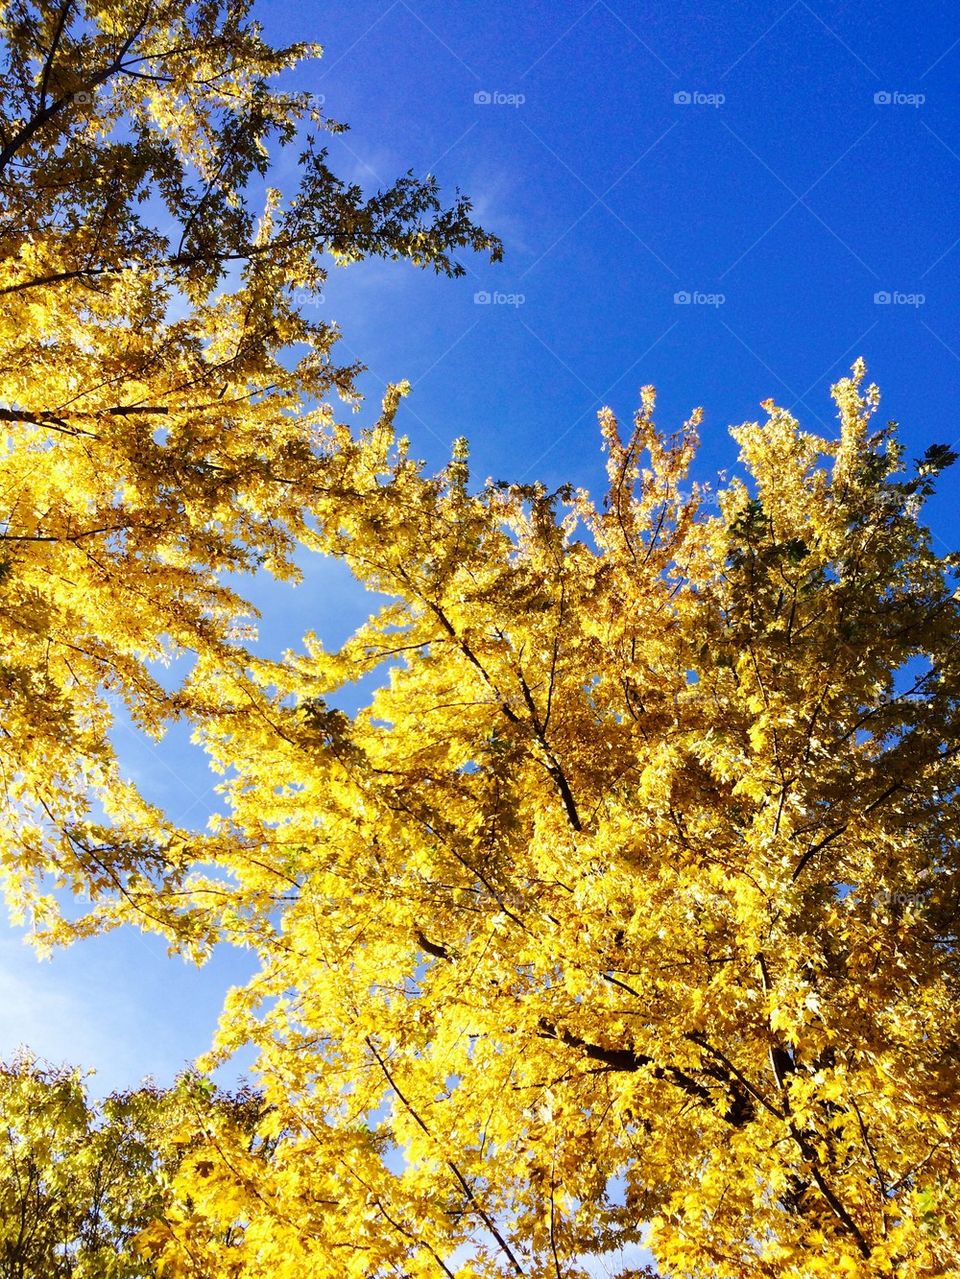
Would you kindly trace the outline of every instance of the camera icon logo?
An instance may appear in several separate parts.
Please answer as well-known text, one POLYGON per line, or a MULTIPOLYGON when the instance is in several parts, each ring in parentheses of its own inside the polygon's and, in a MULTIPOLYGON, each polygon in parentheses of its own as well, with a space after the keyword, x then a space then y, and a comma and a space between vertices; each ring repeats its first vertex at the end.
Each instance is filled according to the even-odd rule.
POLYGON ((473 299, 475 304, 486 305, 491 303, 491 295, 489 291, 481 290, 474 293, 473 299))
POLYGON ((889 291, 879 291, 874 293, 874 297, 873 298, 874 304, 880 304, 884 305, 891 304, 891 295, 889 291))
POLYGON ((888 91, 879 91, 874 93, 874 103, 878 105, 889 105, 892 101, 892 94, 888 91))
POLYGON ((680 105, 692 103, 692 94, 688 91, 679 91, 674 93, 673 98, 674 103, 680 105))
POLYGON ((478 105, 484 105, 492 103, 492 94, 488 91, 477 91, 473 96, 474 103, 478 105))
POLYGON ((673 300, 675 304, 683 305, 687 305, 691 304, 691 295, 689 291, 681 291, 675 292, 673 296, 673 300))

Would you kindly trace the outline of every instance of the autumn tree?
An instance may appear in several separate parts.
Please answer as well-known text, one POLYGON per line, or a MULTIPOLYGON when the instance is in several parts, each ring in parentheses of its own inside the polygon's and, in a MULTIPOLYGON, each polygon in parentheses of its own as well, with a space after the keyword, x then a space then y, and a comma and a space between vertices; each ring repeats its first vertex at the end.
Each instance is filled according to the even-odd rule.
MULTIPOLYGON (((259 1183, 218 1156, 212 1212, 248 1219, 251 1242, 238 1244, 243 1276, 583 1276, 585 1259, 648 1238, 664 1274, 707 1278, 960 1275, 958 868, 959 618, 953 556, 938 556, 919 516, 951 452, 936 445, 911 468, 892 426, 874 429, 877 394, 858 367, 834 388, 840 435, 821 439, 769 401, 766 421, 734 428, 743 471, 708 504, 690 479, 698 416, 671 438, 655 429, 650 389, 630 433, 601 413, 610 482, 602 505, 575 489, 470 483, 465 445, 439 477, 427 477, 390 429, 395 393, 376 428, 357 439, 340 432, 338 495, 317 503, 315 542, 392 600, 339 651, 327 653, 314 636, 272 679, 270 712, 253 718, 212 664, 202 676, 221 709, 201 729, 232 809, 221 835, 258 854, 231 863, 238 882, 223 924, 261 952, 262 972, 229 995, 211 1064, 251 1041, 271 1114, 268 1131, 286 1132, 268 1178, 259 1183), (339 688, 376 669, 384 682, 367 709, 350 718, 334 706, 339 688)), ((189 1257, 171 1245, 173 1274, 191 1275, 189 1257)))
POLYGON ((311 49, 271 49, 241 3, 34 6, 2 5, 0 190, 0 415, 4 422, 0 610, 4 812, 0 851, 10 901, 59 938, 134 917, 196 954, 224 935, 259 952, 257 979, 229 995, 211 1063, 252 1041, 265 1096, 252 1127, 224 1116, 188 1121, 162 1206, 130 1246, 154 1268, 189 1279, 586 1274, 584 1260, 645 1238, 670 1276, 925 1278, 960 1274, 958 1207, 958 622, 953 557, 935 554, 920 511, 951 451, 936 445, 910 470, 892 426, 877 430, 862 367, 835 387, 839 437, 815 437, 771 401, 766 422, 735 428, 743 472, 708 508, 690 478, 698 418, 668 439, 654 427, 652 391, 626 436, 604 410, 609 486, 600 505, 582 491, 471 483, 465 444, 440 476, 428 477, 392 429, 401 388, 390 390, 379 423, 357 436, 334 422, 331 395, 353 396, 356 369, 335 363, 335 328, 304 317, 332 262, 380 252, 453 274, 459 247, 499 252, 460 199, 444 210, 432 180, 409 177, 371 198, 333 176, 320 145, 301 132, 313 108, 273 79, 311 49), (259 567, 290 576, 298 544, 337 556, 391 601, 336 653, 313 638, 281 662, 256 661, 243 649, 243 601, 223 583, 226 571, 259 567), (121 778, 109 741, 111 695, 122 697, 144 730, 188 717, 224 779, 229 816, 203 837, 179 831, 121 778), (270 186, 269 147, 299 146, 302 185, 287 198, 270 186), (335 706, 345 684, 377 670, 384 687, 351 718, 335 706), (173 693, 151 675, 150 663, 186 651, 196 661, 173 693), (94 899, 94 915, 77 920, 50 891, 61 885, 94 899))
POLYGON ((0 861, 14 915, 64 935, 132 916, 199 954, 208 939, 202 920, 176 909, 176 892, 192 859, 214 857, 217 850, 177 830, 121 778, 110 742, 110 697, 122 698, 138 727, 156 736, 174 716, 203 717, 203 698, 162 686, 149 665, 199 651, 242 680, 245 604, 222 575, 259 568, 289 579, 307 505, 329 482, 324 441, 331 420, 330 397, 355 398, 356 364, 336 360, 336 325, 315 318, 327 270, 371 255, 404 259, 447 276, 459 275, 458 249, 500 254, 499 242, 474 224, 466 197, 443 204, 434 177, 406 176, 371 195, 335 176, 319 138, 343 130, 307 95, 290 91, 289 73, 319 46, 272 47, 249 16, 249 0, 5 2, 0 5, 0 679, 2 798, 0 861), (64 923, 53 895, 57 886, 93 898, 95 915, 64 923), (273 165, 295 147, 297 186, 282 192, 272 185, 273 165))
MULTIPOLYGON (((247 1089, 225 1094, 198 1076, 184 1074, 170 1090, 148 1085, 93 1101, 77 1069, 51 1066, 25 1055, 0 1065, 0 1278, 5 1279, 142 1279, 157 1273, 146 1248, 136 1246, 146 1232, 169 1232, 187 1210, 171 1192, 176 1171, 188 1162, 195 1178, 204 1173, 201 1151, 229 1132, 234 1145, 246 1143, 250 1157, 265 1158, 264 1143, 249 1140, 263 1109, 257 1094, 247 1089)), ((230 1231, 223 1231, 218 1241, 223 1249, 231 1247, 230 1231)), ((222 1270, 208 1272, 204 1279, 219 1279, 222 1270)))

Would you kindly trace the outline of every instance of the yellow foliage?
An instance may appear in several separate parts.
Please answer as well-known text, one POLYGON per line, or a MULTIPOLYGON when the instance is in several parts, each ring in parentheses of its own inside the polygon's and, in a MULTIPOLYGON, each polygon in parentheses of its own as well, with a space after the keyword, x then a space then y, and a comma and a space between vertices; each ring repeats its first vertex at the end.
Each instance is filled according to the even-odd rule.
POLYGON ((308 110, 266 83, 308 49, 270 50, 240 5, 160 3, 137 26, 120 3, 0 8, 0 34, 17 55, 2 80, 6 139, 0 158, 0 266, 0 698, 3 740, 0 863, 11 907, 57 940, 134 917, 198 958, 218 936, 248 946, 261 960, 256 979, 229 995, 208 1066, 253 1043, 265 1098, 255 1124, 195 1104, 172 1128, 164 1210, 139 1239, 157 1273, 185 1279, 583 1274, 578 1258, 647 1240, 666 1273, 716 1279, 837 1275, 923 1279, 958 1274, 960 1046, 957 594, 917 515, 950 451, 936 445, 908 478, 893 432, 870 427, 878 396, 860 365, 834 388, 840 438, 818 439, 770 401, 767 421, 735 427, 743 471, 709 511, 688 485, 699 414, 668 438, 656 429, 651 387, 629 432, 601 412, 609 487, 598 505, 583 491, 520 484, 472 487, 463 441, 440 476, 427 477, 392 429, 403 386, 389 389, 379 422, 358 436, 334 421, 330 397, 352 398, 356 368, 335 365, 333 326, 305 321, 296 292, 317 296, 327 251, 341 262, 379 252, 455 274, 454 247, 499 248, 469 220, 466 201, 440 211, 433 182, 406 178, 372 201, 336 179, 311 141, 294 201, 270 191, 259 223, 243 193, 270 140, 292 141, 308 110), (302 651, 268 663, 244 650, 246 606, 224 576, 261 567, 290 578, 301 546, 338 557, 389 603, 334 653, 309 636, 302 651), (147 733, 185 719, 219 771, 229 814, 202 837, 179 831, 120 775, 108 736, 119 697, 147 733), (331 703, 346 683, 377 670, 385 677, 369 706, 351 719, 331 703), (191 674, 171 691, 152 675, 151 663, 190 654, 191 674), (139 208, 144 192, 164 200, 178 233, 161 233, 139 208), (56 889, 93 899, 78 920, 56 889))
POLYGON ((332 174, 308 122, 334 132, 343 127, 271 83, 279 72, 321 51, 311 44, 272 49, 249 17, 249 0, 190 5, 164 0, 137 9, 118 3, 43 4, 0 5, 0 463, 0 766, 0 875, 16 919, 30 917, 36 933, 57 941, 131 918, 200 958, 212 940, 198 892, 192 909, 183 904, 191 865, 224 859, 233 843, 185 834, 139 797, 118 773, 109 734, 119 707, 155 739, 177 718, 198 722, 229 698, 251 695, 247 673, 251 610, 225 576, 260 569, 291 580, 311 501, 340 482, 332 452, 330 396, 354 401, 357 366, 336 363, 336 326, 308 318, 326 277, 326 254, 349 262, 372 254, 410 260, 444 274, 458 275, 457 247, 500 252, 499 242, 472 223, 467 198, 443 209, 434 179, 406 176, 372 198, 332 174), (248 184, 267 174, 269 149, 299 144, 299 187, 285 196, 269 186, 258 209, 248 184), (179 683, 157 678, 155 664, 189 656, 231 678, 217 705, 198 677, 179 683), (70 923, 56 910, 54 893, 66 888, 90 899, 93 910, 70 923))
MULTIPOLYGON (((224 786, 236 832, 259 849, 255 862, 238 855, 234 922, 263 958, 247 998, 232 997, 210 1064, 249 1040, 271 1103, 300 1140, 279 1146, 275 1213, 288 1210, 299 1178, 329 1174, 338 1143, 362 1125, 364 1153, 340 1177, 331 1230, 351 1243, 336 1255, 330 1237, 291 1237, 289 1273, 362 1273, 373 1258, 412 1273, 543 1274, 637 1240, 643 1222, 663 1271, 694 1276, 938 1275, 956 1272, 957 999, 957 600, 911 504, 921 483, 905 477, 889 438, 845 427, 859 453, 805 435, 777 408, 772 428, 738 427, 747 477, 709 514, 683 493, 694 427, 672 442, 655 435, 650 394, 628 442, 604 413, 611 485, 603 504, 530 485, 469 489, 463 452, 434 480, 388 447, 390 411, 373 431, 338 446, 346 490, 317 504, 312 546, 338 556, 392 601, 335 655, 311 645, 277 674, 268 716, 213 715, 199 733, 217 766, 237 772, 224 786), (390 673, 366 710, 349 720, 323 699, 390 659, 390 673)), ((847 420, 868 417, 876 398, 857 371, 834 391, 847 420)), ((227 683, 212 666, 203 676, 227 705, 227 683)), ((251 1255, 242 1274, 266 1275, 251 1255)), ((289 1236, 276 1216, 268 1238, 289 1236)))

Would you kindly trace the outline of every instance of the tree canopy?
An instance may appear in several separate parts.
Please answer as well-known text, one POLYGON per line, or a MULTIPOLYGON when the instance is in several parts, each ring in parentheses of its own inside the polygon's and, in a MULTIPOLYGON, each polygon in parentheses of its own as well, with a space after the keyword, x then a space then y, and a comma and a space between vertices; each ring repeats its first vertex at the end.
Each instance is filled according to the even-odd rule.
POLYGON ((112 714, 105 692, 123 700, 138 727, 156 736, 173 717, 203 715, 202 692, 162 687, 149 665, 181 653, 207 653, 224 669, 243 664, 245 602, 221 580, 225 571, 259 568, 289 579, 309 502, 327 486, 330 395, 355 401, 356 365, 336 362, 337 326, 314 317, 330 261, 341 266, 371 255, 405 259, 448 276, 460 274, 459 248, 500 254, 499 242, 473 223, 465 196, 443 205, 435 178, 407 175, 372 196, 333 174, 318 135, 345 127, 323 116, 313 99, 273 83, 319 46, 270 47, 244 1, 37 4, 18 0, 0 5, 0 465, 0 623, 4 801, 11 819, 0 824, 0 863, 15 910, 63 932, 49 887, 68 885, 93 899, 98 920, 137 916, 198 949, 206 939, 182 917, 172 926, 173 893, 194 857, 215 855, 175 828, 120 777, 108 735, 112 714), (281 192, 270 183, 278 151, 297 147, 297 187, 281 192))
POLYGON ((355 370, 334 365, 334 328, 306 321, 295 292, 321 287, 324 252, 342 260, 377 251, 455 274, 454 249, 500 250, 459 201, 443 211, 430 178, 369 198, 335 180, 315 143, 304 143, 301 191, 290 201, 267 188, 259 222, 245 193, 271 138, 292 142, 303 106, 266 83, 307 50, 269 50, 241 4, 39 10, 4 7, 3 261, 0 265, 0 412, 6 424, 0 613, 5 823, 0 850, 10 903, 58 940, 133 918, 198 958, 219 938, 251 948, 261 963, 255 979, 229 993, 207 1069, 252 1043, 262 1097, 249 1124, 215 1119, 191 1129, 190 1157, 170 1161, 163 1206, 129 1246, 159 1274, 186 1278, 581 1277, 587 1260, 645 1240, 669 1277, 924 1279, 958 1274, 960 679, 957 556, 938 554, 922 521, 923 503, 954 454, 940 444, 910 465, 860 361, 835 387, 837 436, 815 436, 771 400, 764 421, 734 427, 740 474, 717 492, 692 481, 699 413, 671 436, 656 427, 651 387, 629 431, 601 411, 608 480, 602 500, 572 486, 472 482, 464 440, 440 475, 428 475, 393 426, 405 385, 388 388, 379 421, 358 433, 336 421, 329 395, 353 396, 355 370), (244 646, 243 602, 221 579, 238 567, 291 575, 298 545, 336 557, 388 602, 337 651, 312 634, 279 661, 254 658, 244 646), (109 742, 113 693, 148 732, 183 717, 219 772, 228 812, 203 835, 178 830, 123 779, 109 742), (151 676, 149 663, 185 650, 195 665, 174 693, 151 676), (382 686, 355 716, 337 708, 344 687, 376 671, 382 686), (51 889, 60 886, 92 903, 79 921, 51 889), (141 206, 172 219, 173 234, 151 223, 141 206))
POLYGON ((425 477, 384 423, 340 452, 355 499, 319 512, 324 546, 392 600, 336 654, 311 639, 273 690, 270 714, 251 717, 209 670, 223 708, 201 728, 232 808, 227 831, 258 856, 233 863, 240 887, 223 921, 261 951, 263 971, 228 1000, 213 1062, 250 1041, 276 1118, 299 1136, 285 1153, 277 1204, 338 1200, 311 1231, 283 1231, 274 1273, 302 1274, 336 1256, 340 1273, 583 1275, 578 1257, 610 1251, 646 1235, 667 1275, 944 1275, 957 1268, 957 913, 958 621, 952 557, 937 556, 917 515, 950 451, 935 447, 909 472, 892 428, 871 429, 877 394, 859 366, 835 388, 840 438, 816 437, 770 401, 767 421, 735 428, 745 472, 708 505, 686 479, 696 443, 696 416, 672 439, 654 428, 652 390, 627 436, 603 413, 610 488, 599 506, 583 492, 497 484, 472 491, 462 446, 442 476, 425 477), (352 720, 324 699, 390 657, 389 680, 352 720), (461 1270, 448 1261, 457 1246, 471 1251, 461 1270))
POLYGON ((246 1141, 247 1155, 265 1162, 270 1148, 250 1138, 263 1109, 259 1097, 251 1090, 223 1093, 196 1075, 184 1074, 170 1090, 147 1085, 92 1102, 77 1070, 51 1066, 24 1055, 0 1066, 0 1276, 4 1279, 145 1279, 155 1273, 145 1231, 160 1232, 168 1220, 179 1220, 183 1210, 171 1190, 176 1169, 188 1165, 201 1177, 206 1167, 202 1154, 207 1146, 228 1132, 235 1145, 246 1141))

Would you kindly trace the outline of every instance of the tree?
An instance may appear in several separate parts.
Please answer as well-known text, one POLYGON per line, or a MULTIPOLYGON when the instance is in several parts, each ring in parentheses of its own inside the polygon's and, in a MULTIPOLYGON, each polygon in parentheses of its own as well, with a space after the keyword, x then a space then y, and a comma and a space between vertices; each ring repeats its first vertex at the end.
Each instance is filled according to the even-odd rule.
MULTIPOLYGON (((219 1133, 247 1133, 260 1116, 260 1100, 249 1090, 226 1095, 200 1077, 186 1075, 167 1091, 147 1085, 92 1103, 78 1071, 45 1065, 24 1055, 0 1066, 0 1273, 1 1279, 137 1279, 156 1274, 147 1249, 136 1246, 149 1229, 162 1233, 168 1213, 178 1219, 186 1210, 171 1193, 170 1184, 177 1168, 186 1161, 201 1162, 198 1152, 219 1133)), ((222 1246, 229 1249, 229 1235, 223 1234, 222 1246)))
POLYGON ((442 211, 432 181, 409 178, 370 200, 336 181, 315 143, 303 142, 303 186, 289 202, 267 187, 259 222, 246 195, 265 177, 267 140, 292 143, 305 105, 266 84, 306 49, 271 51, 240 5, 35 7, 4 6, 0 409, 7 427, 2 597, 5 816, 0 851, 12 901, 60 938, 134 917, 197 954, 222 935, 258 950, 261 973, 229 996, 211 1062, 252 1041, 265 1094, 250 1123, 219 1114, 184 1121, 185 1155, 171 1160, 162 1207, 129 1247, 175 1277, 584 1275, 583 1258, 644 1237, 671 1276, 958 1276, 958 905, 958 610, 953 557, 936 555, 919 513, 951 451, 935 444, 910 474, 893 428, 871 429, 877 396, 860 367, 835 387, 840 438, 819 439, 770 401, 767 422, 735 428, 746 476, 719 493, 716 514, 685 488, 696 445, 696 415, 674 439, 657 433, 650 390, 627 439, 604 410, 610 488, 599 507, 583 492, 508 484, 471 488, 465 444, 440 476, 429 478, 394 433, 398 386, 375 427, 355 438, 323 403, 334 390, 351 398, 354 370, 335 366, 332 328, 304 320, 301 302, 322 286, 323 261, 382 251, 454 274, 456 247, 499 250, 460 202, 442 211), (336 653, 309 636, 303 652, 269 664, 248 655, 224 569, 290 571, 298 543, 339 557, 391 602, 336 653), (112 693, 152 732, 176 715, 190 719, 224 780, 231 814, 205 837, 179 831, 120 778, 108 739, 112 693), (375 669, 389 674, 367 710, 348 718, 333 702, 344 684, 375 669), (147 663, 186 650, 196 664, 174 693, 152 678, 147 663), (94 898, 94 917, 76 921, 47 890, 51 880, 94 898))
POLYGON ((428 478, 391 433, 392 397, 376 430, 338 442, 343 484, 316 508, 316 542, 393 599, 337 653, 312 638, 272 679, 270 712, 254 720, 211 665, 202 674, 222 710, 201 728, 232 808, 223 833, 258 854, 232 863, 238 882, 223 924, 261 950, 262 972, 229 996, 211 1065, 251 1040, 275 1131, 287 1132, 265 1186, 219 1167, 228 1202, 254 1233, 242 1275, 585 1275, 580 1258, 648 1237, 666 1275, 937 1277, 960 1274, 958 867, 958 609, 953 557, 936 554, 918 515, 951 451, 935 445, 909 474, 893 426, 871 429, 878 396, 859 366, 835 387, 840 438, 818 438, 770 401, 767 421, 734 429, 746 475, 718 493, 716 510, 685 480, 695 451, 697 415, 672 439, 655 430, 651 390, 625 440, 609 410, 601 415, 610 487, 600 507, 580 490, 470 483, 464 445, 441 476, 428 478), (390 675, 367 709, 350 719, 329 703, 340 686, 387 663, 390 675))
POLYGON ((0 861, 15 916, 62 937, 132 917, 199 955, 208 940, 200 914, 179 911, 177 891, 192 860, 216 857, 216 843, 179 831, 120 777, 110 742, 111 698, 122 698, 139 728, 158 736, 172 718, 204 716, 202 692, 164 687, 149 665, 185 653, 204 653, 243 682, 245 622, 252 610, 222 580, 224 571, 261 569, 291 579, 307 503, 334 480, 326 444, 332 394, 354 401, 357 365, 336 362, 336 325, 310 318, 331 261, 341 266, 370 255, 399 258, 453 277, 463 271, 454 254, 462 248, 500 255, 500 243, 473 223, 466 197, 443 206, 435 178, 406 176, 370 196, 333 174, 316 134, 343 130, 307 96, 276 87, 275 78, 321 50, 305 43, 275 50, 248 16, 249 0, 34 3, 14 0, 0 5, 0 576, 0 686, 4 819, 0 823, 0 861), (277 149, 299 146, 299 185, 284 194, 269 185, 277 149), (53 890, 68 887, 94 901, 93 914, 66 922, 53 890))

